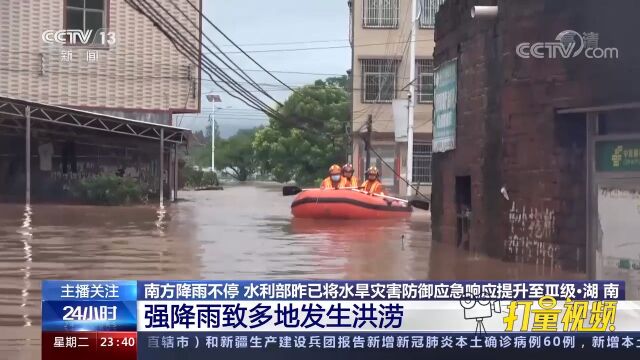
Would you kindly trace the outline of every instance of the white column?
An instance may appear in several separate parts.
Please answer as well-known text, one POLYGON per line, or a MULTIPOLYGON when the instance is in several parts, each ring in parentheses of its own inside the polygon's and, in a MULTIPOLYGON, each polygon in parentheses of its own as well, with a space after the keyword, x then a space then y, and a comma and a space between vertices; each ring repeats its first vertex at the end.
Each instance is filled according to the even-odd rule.
MULTIPOLYGON (((412 0, 411 5, 411 14, 412 23, 410 43, 409 62, 409 78, 410 82, 409 89, 408 129, 407 140, 408 144, 407 155, 407 180, 409 184, 413 184, 413 144, 414 122, 415 87, 415 51, 416 29, 417 12, 416 9, 416 0, 412 0)), ((407 189, 407 196, 412 196, 412 188, 408 184, 407 189)))
POLYGON ((29 205, 31 198, 31 125, 30 106, 26 106, 25 110, 26 128, 26 142, 25 155, 26 185, 25 194, 26 204, 29 205))
POLYGON ((211 143, 211 166, 212 172, 215 172, 215 101, 212 102, 211 124, 212 134, 211 133, 212 138, 211 143))
POLYGON ((170 186, 170 201, 173 202, 175 201, 175 194, 174 189, 176 185, 175 185, 174 181, 175 177, 174 175, 175 169, 174 165, 175 163, 174 158, 175 154, 172 148, 173 147, 169 147, 169 162, 168 167, 169 171, 168 178, 168 182, 170 186))
POLYGON ((178 163, 179 165, 178 158, 178 151, 177 153, 178 148, 178 144, 175 144, 174 149, 174 201, 177 201, 178 197, 179 178, 178 174, 179 168, 178 163))
POLYGON ((160 177, 159 182, 160 186, 159 193, 160 205, 162 208, 163 204, 163 186, 164 164, 164 128, 161 128, 160 133, 160 164, 159 168, 160 172, 160 177))

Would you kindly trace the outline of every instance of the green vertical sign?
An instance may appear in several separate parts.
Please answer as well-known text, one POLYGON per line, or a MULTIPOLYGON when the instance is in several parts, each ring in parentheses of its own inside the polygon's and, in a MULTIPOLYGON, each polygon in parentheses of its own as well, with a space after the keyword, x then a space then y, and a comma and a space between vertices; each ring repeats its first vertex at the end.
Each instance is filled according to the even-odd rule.
POLYGON ((600 141, 596 143, 596 170, 600 172, 627 172, 640 171, 640 140, 621 140, 617 141, 600 141))
POLYGON ((444 63, 435 70, 434 109, 433 144, 433 152, 443 152, 455 149, 456 145, 456 115, 457 93, 457 58, 444 63))

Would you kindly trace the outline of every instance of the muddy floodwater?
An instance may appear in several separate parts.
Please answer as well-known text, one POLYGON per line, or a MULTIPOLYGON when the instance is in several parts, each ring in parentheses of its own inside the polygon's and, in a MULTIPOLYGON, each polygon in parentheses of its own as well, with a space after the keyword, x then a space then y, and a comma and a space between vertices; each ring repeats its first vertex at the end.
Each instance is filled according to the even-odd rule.
POLYGON ((279 186, 264 184, 227 187, 222 191, 180 192, 181 201, 161 209, 156 206, 112 207, 37 205, 32 206, 0 204, 0 359, 40 359, 40 281, 44 279, 459 279, 580 279, 583 275, 557 272, 533 265, 506 263, 431 242, 429 213, 417 210, 407 221, 302 221, 290 218, 291 197, 283 197, 279 186))

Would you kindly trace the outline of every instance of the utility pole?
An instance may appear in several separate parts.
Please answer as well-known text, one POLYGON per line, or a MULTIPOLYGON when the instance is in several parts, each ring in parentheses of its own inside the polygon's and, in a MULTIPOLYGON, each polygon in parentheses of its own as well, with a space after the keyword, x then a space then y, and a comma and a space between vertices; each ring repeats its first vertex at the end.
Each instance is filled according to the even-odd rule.
POLYGON ((211 128, 212 133, 211 134, 211 171, 215 174, 215 117, 214 119, 215 111, 215 102, 221 102, 220 96, 212 93, 206 95, 207 100, 212 103, 212 111, 210 116, 211 128))
POLYGON ((371 153, 370 146, 372 131, 372 116, 373 115, 369 114, 366 126, 367 126, 367 133, 365 138, 365 142, 366 158, 365 172, 369 169, 370 165, 370 158, 371 160, 370 153, 371 153))
POLYGON ((214 116, 215 112, 215 102, 213 102, 212 105, 212 113, 210 114, 211 132, 212 130, 211 137, 211 166, 212 172, 215 172, 215 120, 214 116))
POLYGON ((409 103, 408 115, 407 154, 407 180, 408 184, 407 189, 407 196, 412 196, 413 170, 413 145, 415 97, 415 68, 416 64, 415 57, 416 26, 417 18, 416 0, 411 0, 411 14, 412 24, 410 41, 409 62, 409 80, 410 80, 408 97, 409 103))

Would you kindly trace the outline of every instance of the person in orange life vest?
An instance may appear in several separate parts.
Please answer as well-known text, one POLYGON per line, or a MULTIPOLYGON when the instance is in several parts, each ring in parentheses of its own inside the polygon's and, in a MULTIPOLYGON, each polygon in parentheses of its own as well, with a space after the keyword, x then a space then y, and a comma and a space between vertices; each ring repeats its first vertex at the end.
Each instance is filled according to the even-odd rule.
POLYGON ((329 169, 329 176, 322 181, 320 188, 323 189, 339 189, 342 182, 341 169, 339 165, 333 164, 329 169))
POLYGON ((379 179, 379 171, 374 165, 367 170, 366 175, 366 180, 362 184, 362 186, 367 193, 372 194, 380 194, 384 196, 383 187, 379 179))
POLYGON ((343 178, 341 187, 344 188, 356 188, 359 186, 357 178, 353 176, 354 174, 354 170, 352 165, 351 164, 347 164, 342 167, 342 174, 343 178))

